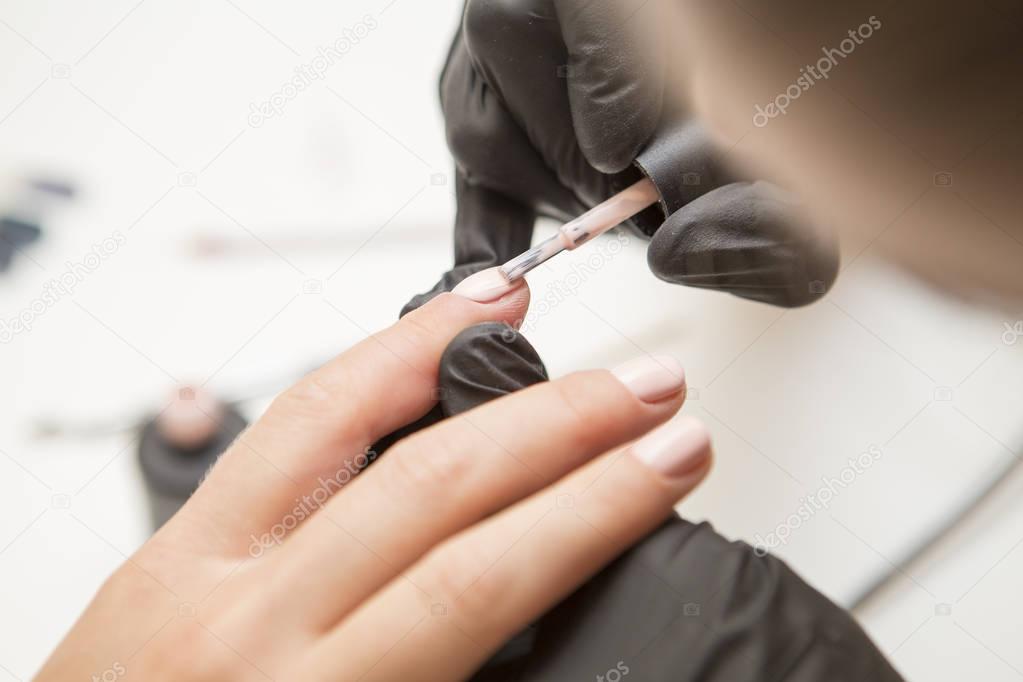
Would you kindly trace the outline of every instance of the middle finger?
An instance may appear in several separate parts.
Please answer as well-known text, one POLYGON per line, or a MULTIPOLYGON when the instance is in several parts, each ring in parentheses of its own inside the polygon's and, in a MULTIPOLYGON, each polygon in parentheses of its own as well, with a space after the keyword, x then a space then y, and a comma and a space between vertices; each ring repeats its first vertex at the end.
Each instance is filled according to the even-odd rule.
POLYGON ((338 494, 276 553, 254 570, 272 573, 276 585, 296 599, 294 612, 315 628, 329 628, 359 603, 428 552, 435 544, 539 489, 601 453, 636 438, 672 416, 684 400, 684 371, 672 358, 647 357, 613 371, 585 372, 533 387, 437 425, 397 444, 381 461, 338 494))

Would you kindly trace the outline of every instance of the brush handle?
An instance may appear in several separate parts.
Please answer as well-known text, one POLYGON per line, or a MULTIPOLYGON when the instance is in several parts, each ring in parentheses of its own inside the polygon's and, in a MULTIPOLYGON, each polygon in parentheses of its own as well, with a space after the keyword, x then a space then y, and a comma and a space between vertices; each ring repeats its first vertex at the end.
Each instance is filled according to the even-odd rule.
POLYGON ((566 248, 571 250, 616 227, 652 205, 660 199, 652 180, 643 179, 579 217, 563 226, 559 231, 568 241, 566 248))
POLYGON ((561 227, 557 234, 502 266, 501 272, 509 282, 518 280, 543 263, 565 250, 572 250, 619 225, 659 201, 659 195, 653 183, 648 179, 644 179, 561 227))

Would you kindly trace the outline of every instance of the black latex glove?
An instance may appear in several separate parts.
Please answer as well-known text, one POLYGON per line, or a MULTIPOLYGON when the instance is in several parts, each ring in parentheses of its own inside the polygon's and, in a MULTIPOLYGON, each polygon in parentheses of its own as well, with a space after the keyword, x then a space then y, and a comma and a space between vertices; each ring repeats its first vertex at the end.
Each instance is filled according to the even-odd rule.
MULTIPOLYGON (((819 682, 892 682, 901 679, 850 616, 803 582, 790 568, 773 556, 759 557, 749 545, 725 540, 706 524, 694 525, 676 516, 508 644, 474 679, 478 682, 562 682, 566 680, 615 679, 607 671, 629 669, 624 678, 645 682, 819 682)), ((496 398, 548 379, 542 361, 522 335, 503 324, 486 324, 467 329, 452 341, 441 361, 439 405, 432 415, 408 430, 463 412, 496 398)))
POLYGON ((714 289, 781 306, 799 306, 816 300, 830 287, 838 271, 837 245, 828 233, 810 228, 780 190, 766 183, 749 183, 728 168, 700 125, 682 112, 665 110, 662 101, 656 0, 605 2, 589 0, 468 0, 440 84, 449 145, 457 163, 458 214, 455 231, 455 266, 432 291, 414 299, 406 311, 447 290, 472 273, 505 262, 528 248, 537 215, 569 220, 647 175, 656 183, 663 201, 631 222, 633 227, 652 239, 647 258, 654 274, 668 282, 714 289))

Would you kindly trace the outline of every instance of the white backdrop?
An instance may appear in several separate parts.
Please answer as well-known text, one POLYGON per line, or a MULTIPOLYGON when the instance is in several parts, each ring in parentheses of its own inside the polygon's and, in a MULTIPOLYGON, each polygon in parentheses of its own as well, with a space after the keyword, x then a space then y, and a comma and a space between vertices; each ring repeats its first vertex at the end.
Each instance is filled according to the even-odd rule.
MULTIPOLYGON (((436 97, 436 81, 462 2, 397 0, 279 3, 264 0, 108 0, 86 3, 0 0, 0 171, 68 176, 80 188, 79 200, 48 224, 46 241, 22 255, 0 283, 2 320, 21 315, 53 280, 110 237, 118 246, 68 294, 33 317, 32 328, 0 346, 0 402, 0 681, 29 679, 107 574, 146 539, 149 524, 131 433, 40 439, 35 432, 44 419, 67 424, 120 423, 157 406, 177 382, 194 381, 233 396, 302 371, 393 320, 403 301, 431 284, 450 261, 451 173, 436 97), (281 89, 299 71, 322 67, 317 50, 351 35, 350 46, 301 93, 281 89), (226 254, 197 257, 198 238, 219 240, 226 254), (272 99, 280 105, 272 116, 253 117, 252 105, 272 99)), ((926 529, 1019 451, 1023 343, 1005 343, 1006 319, 965 310, 877 264, 867 244, 846 244, 846 270, 831 299, 808 310, 785 312, 706 292, 684 291, 658 282, 645 270, 643 244, 630 237, 619 252, 609 241, 559 260, 531 279, 535 300, 558 288, 563 300, 529 322, 529 333, 556 375, 583 367, 609 366, 643 352, 671 352, 686 364, 692 396, 686 411, 705 418, 715 435, 718 468, 682 511, 747 541, 789 532, 778 552, 831 597, 845 602, 878 576, 926 529), (837 491, 827 506, 794 523, 805 496, 837 491), (870 466, 848 476, 848 460, 872 452, 870 466)), ((1023 651, 1013 639, 1023 621, 1020 589, 1018 476, 951 537, 900 575, 889 590, 857 614, 904 673, 915 680, 1014 680, 1023 675, 1023 651)))

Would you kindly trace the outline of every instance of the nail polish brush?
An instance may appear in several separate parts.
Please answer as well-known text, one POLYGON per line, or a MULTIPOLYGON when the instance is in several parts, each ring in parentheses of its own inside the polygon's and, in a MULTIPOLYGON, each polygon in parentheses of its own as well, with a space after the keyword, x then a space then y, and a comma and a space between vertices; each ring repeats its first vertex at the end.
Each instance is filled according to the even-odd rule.
POLYGON ((557 234, 501 266, 500 272, 509 283, 522 279, 526 274, 563 251, 573 250, 616 227, 659 201, 659 195, 652 180, 644 179, 561 227, 557 234))

